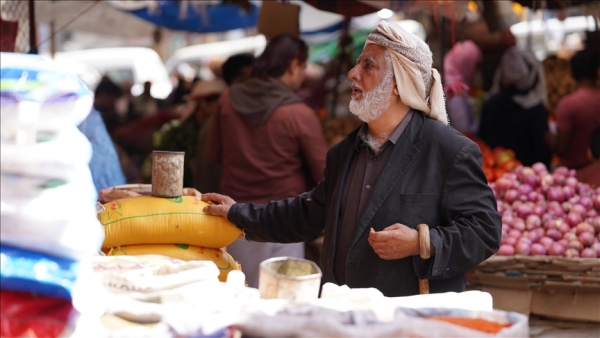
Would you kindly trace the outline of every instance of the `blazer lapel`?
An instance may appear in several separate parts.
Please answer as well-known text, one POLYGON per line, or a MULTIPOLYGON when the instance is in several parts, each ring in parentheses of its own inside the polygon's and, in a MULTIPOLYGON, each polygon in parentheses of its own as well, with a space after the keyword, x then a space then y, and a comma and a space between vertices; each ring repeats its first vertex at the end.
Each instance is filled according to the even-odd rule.
POLYGON ((413 139, 419 134, 422 123, 422 114, 415 114, 409 125, 395 145, 391 155, 386 166, 378 179, 371 197, 369 200, 361 217, 351 247, 355 245, 375 214, 384 202, 390 193, 412 163, 420 151, 418 148, 413 145, 413 139))

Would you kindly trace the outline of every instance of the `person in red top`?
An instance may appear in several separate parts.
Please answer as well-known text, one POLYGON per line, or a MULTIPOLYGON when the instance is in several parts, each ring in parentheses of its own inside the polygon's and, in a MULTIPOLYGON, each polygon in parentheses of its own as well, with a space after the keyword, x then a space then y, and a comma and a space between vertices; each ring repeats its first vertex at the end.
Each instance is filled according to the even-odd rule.
MULTIPOLYGON (((255 61, 253 77, 232 85, 221 96, 218 110, 211 127, 207 149, 207 158, 210 163, 222 163, 221 192, 239 201, 261 203, 297 196, 323 179, 327 149, 319 120, 316 114, 295 92, 303 82, 309 50, 303 41, 290 35, 281 35, 272 39, 261 56, 255 61)), ((304 243, 285 244, 252 242, 239 239, 226 249, 241 264, 249 286, 257 288, 259 265, 265 259, 279 256, 304 257, 304 243)))
POLYGON ((588 150, 588 156, 592 162, 592 163, 577 171, 577 179, 581 182, 589 184, 595 187, 600 187, 600 128, 596 128, 592 133, 591 138, 590 148, 588 150))
POLYGON ((587 150, 590 143, 590 136, 593 130, 600 127, 600 89, 594 87, 598 73, 600 58, 597 52, 590 50, 583 50, 574 55, 570 62, 572 75, 577 82, 578 88, 575 92, 561 99, 557 107, 557 117, 556 124, 558 132, 555 136, 550 137, 549 145, 556 154, 561 157, 563 165, 573 169, 579 169, 591 163, 587 155, 587 150))

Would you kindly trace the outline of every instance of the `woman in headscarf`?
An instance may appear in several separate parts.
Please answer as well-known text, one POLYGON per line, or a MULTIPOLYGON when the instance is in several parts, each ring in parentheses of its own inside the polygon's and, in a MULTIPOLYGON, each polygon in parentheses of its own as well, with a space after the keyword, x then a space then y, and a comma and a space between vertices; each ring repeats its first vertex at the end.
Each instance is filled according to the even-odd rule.
POLYGON ((518 160, 528 166, 540 161, 549 166, 551 158, 551 153, 543 138, 548 130, 548 112, 545 106, 547 95, 543 70, 541 65, 530 51, 520 49, 513 47, 505 52, 496 71, 492 91, 493 95, 484 103, 479 134, 483 141, 493 148, 500 146, 514 151, 518 160))
POLYGON ((482 59, 482 53, 478 46, 472 41, 469 40, 461 42, 457 42, 449 52, 444 57, 444 87, 447 98, 447 111, 451 126, 462 133, 476 135, 479 127, 479 122, 476 118, 471 101, 468 94, 468 90, 472 83, 474 75, 482 59))

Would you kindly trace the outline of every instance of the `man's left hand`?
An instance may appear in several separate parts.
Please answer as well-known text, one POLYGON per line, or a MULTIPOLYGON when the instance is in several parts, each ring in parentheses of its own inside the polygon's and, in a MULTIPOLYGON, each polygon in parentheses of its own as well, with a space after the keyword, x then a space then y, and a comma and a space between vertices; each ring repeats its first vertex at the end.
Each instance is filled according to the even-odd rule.
POLYGON ((378 232, 375 231, 371 228, 368 240, 377 255, 381 258, 387 260, 401 259, 407 257, 415 255, 419 255, 419 240, 417 231, 399 223, 396 223, 378 232))

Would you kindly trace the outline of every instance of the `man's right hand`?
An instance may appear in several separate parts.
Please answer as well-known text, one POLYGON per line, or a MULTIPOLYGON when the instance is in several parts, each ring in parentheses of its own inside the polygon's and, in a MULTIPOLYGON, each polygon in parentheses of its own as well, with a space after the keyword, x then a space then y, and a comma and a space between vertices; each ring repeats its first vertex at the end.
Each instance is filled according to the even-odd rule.
POLYGON ((223 195, 215 193, 206 193, 201 195, 201 200, 207 202, 211 204, 203 208, 203 212, 210 214, 219 215, 227 219, 227 216, 232 205, 236 204, 236 202, 228 196, 223 195))

